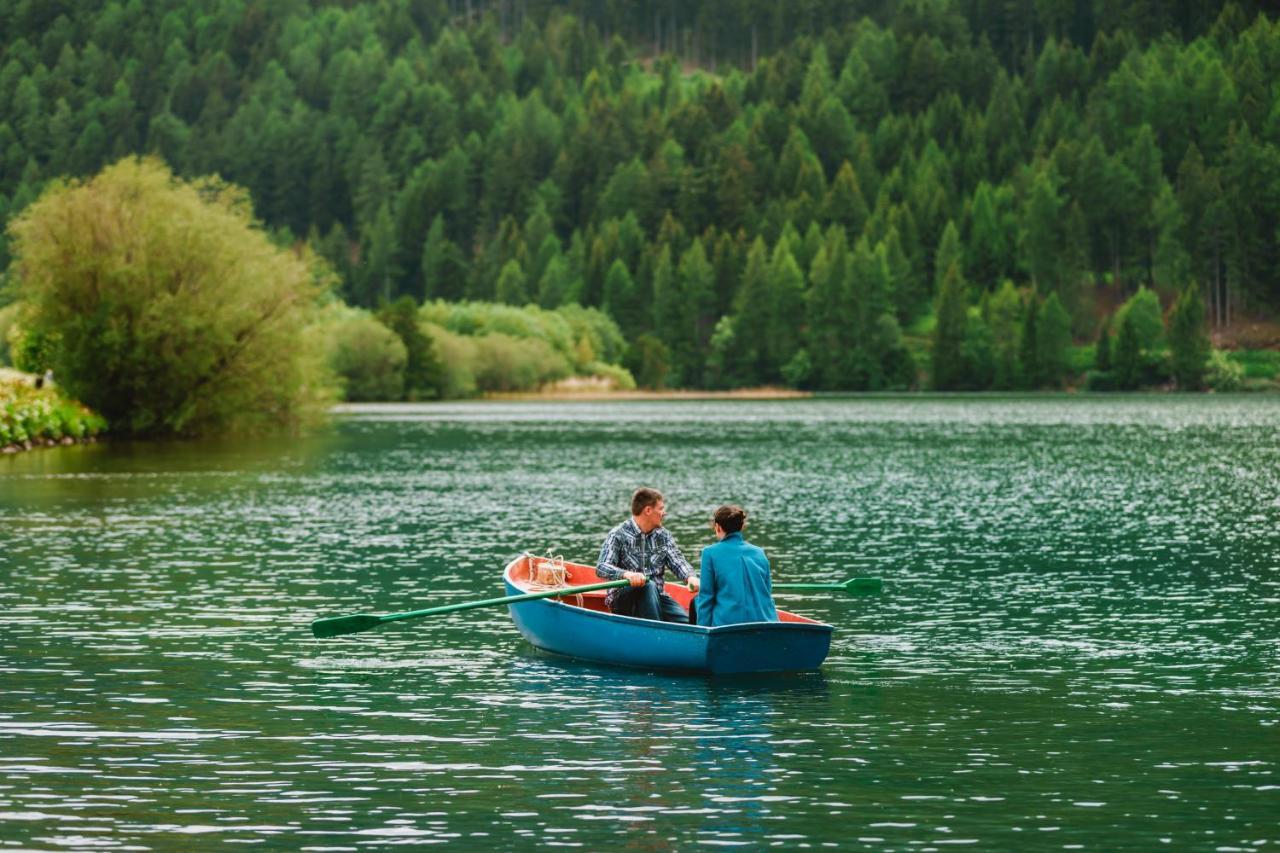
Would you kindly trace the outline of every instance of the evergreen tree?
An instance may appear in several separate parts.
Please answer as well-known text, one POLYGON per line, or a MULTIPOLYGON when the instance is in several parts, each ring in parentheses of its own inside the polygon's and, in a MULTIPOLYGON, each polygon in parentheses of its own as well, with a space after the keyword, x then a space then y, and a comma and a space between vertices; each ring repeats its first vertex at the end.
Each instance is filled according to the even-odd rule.
POLYGON ((1043 380, 1043 370, 1039 359, 1040 353, 1038 322, 1040 317, 1039 302, 1036 292, 1032 290, 1027 299, 1023 314, 1023 323, 1019 337, 1019 361, 1021 370, 1020 387, 1031 390, 1041 387, 1043 380))
POLYGON ((423 293, 424 300, 435 299, 457 300, 462 298, 465 291, 467 272, 465 260, 460 250, 446 235, 443 214, 436 214, 423 245, 421 262, 423 293))
POLYGON ((1039 170, 1035 176, 1023 214, 1023 228, 1020 238, 1020 251, 1024 265, 1037 287, 1047 290, 1054 290, 1058 283, 1062 203, 1052 178, 1045 170, 1039 170))
POLYGON ((625 263, 619 258, 610 266, 604 282, 604 308, 627 336, 633 336, 646 326, 643 315, 645 307, 634 281, 625 263))
POLYGON ((1006 279, 998 290, 986 300, 984 314, 993 339, 994 374, 993 387, 999 390, 1010 390, 1018 386, 1020 375, 1019 357, 1017 344, 1024 311, 1023 300, 1012 282, 1006 279))
POLYGON ((530 301, 527 285, 527 278, 519 261, 512 258, 504 265, 498 277, 495 289, 496 298, 498 302, 514 305, 525 305, 530 301))
POLYGON ((1104 323, 1100 332, 1096 347, 1095 356, 1095 368, 1100 372, 1109 372, 1112 367, 1111 339, 1109 331, 1109 324, 1104 323))
POLYGON ((1117 386, 1122 390, 1135 390, 1141 381, 1142 371, 1142 351, 1133 316, 1126 316, 1121 321, 1114 357, 1117 386))
POLYGON ((418 304, 409 296, 404 296, 394 302, 385 305, 377 312, 377 319, 394 332, 403 344, 406 352, 403 379, 403 393, 406 400, 432 399, 441 396, 444 385, 444 367, 437 352, 434 340, 424 333, 418 319, 418 304))
POLYGON ((869 215, 866 203, 854 171, 847 159, 842 164, 823 201, 821 215, 826 221, 839 224, 852 234, 861 232, 869 215))
POLYGON ((1169 342, 1172 353, 1172 366, 1174 378, 1180 390, 1197 390, 1203 387, 1206 369, 1212 347, 1206 328, 1204 304, 1196 285, 1188 285, 1178 299, 1170 313, 1169 342))
POLYGON ((1040 376, 1040 385, 1055 388, 1061 387, 1066 369, 1066 361, 1067 349, 1071 342, 1071 318, 1056 293, 1051 293, 1040 306, 1036 332, 1037 354, 1036 360, 1040 376))
POLYGON ((937 311, 937 321, 934 332, 932 352, 932 386, 935 390, 946 391, 959 390, 966 387, 967 378, 963 358, 963 350, 967 328, 967 287, 957 266, 954 262, 944 273, 938 298, 937 311))
POLYGON ((844 230, 838 226, 828 230, 826 242, 814 259, 809 276, 811 285, 807 297, 807 321, 806 348, 810 358, 812 384, 819 389, 833 390, 845 387, 845 355, 853 345, 855 334, 849 319, 852 313, 849 303, 850 260, 844 230))

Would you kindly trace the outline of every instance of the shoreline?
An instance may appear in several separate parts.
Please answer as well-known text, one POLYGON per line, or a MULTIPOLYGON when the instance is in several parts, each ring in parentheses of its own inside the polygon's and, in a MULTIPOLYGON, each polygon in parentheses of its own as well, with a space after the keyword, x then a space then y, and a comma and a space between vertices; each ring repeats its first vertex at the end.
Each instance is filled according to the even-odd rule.
POLYGON ((500 401, 524 401, 533 400, 562 402, 567 401, 603 401, 626 400, 661 401, 716 399, 772 400, 777 399, 804 399, 814 397, 813 392, 792 389, 768 387, 721 391, 703 390, 600 390, 593 389, 575 390, 553 388, 548 390, 519 392, 487 392, 478 399, 500 401))

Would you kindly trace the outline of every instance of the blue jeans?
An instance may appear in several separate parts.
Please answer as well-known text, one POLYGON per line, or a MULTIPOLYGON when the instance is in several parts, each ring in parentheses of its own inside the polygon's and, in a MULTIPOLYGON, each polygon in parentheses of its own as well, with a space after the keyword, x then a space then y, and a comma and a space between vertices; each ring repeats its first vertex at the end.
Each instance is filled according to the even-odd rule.
POLYGON ((638 618, 680 623, 688 623, 690 619, 684 608, 673 598, 664 592, 659 592, 651 580, 640 587, 623 588, 613 602, 612 609, 614 613, 638 618))

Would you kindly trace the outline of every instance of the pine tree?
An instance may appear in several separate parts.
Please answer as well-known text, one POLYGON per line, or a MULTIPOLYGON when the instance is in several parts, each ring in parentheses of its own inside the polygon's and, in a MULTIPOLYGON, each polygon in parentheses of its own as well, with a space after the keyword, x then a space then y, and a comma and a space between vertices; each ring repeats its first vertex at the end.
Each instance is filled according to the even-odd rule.
POLYGON ((633 278, 624 262, 619 258, 613 262, 605 278, 604 287, 604 309, 612 316, 627 337, 636 336, 645 326, 643 314, 644 307, 633 278))
POLYGON ((530 301, 527 285, 527 278, 519 261, 512 259, 504 265, 498 277, 495 289, 495 295, 498 302, 514 305, 525 305, 530 301))
POLYGON ((1095 356, 1095 369, 1100 372, 1109 372, 1112 367, 1112 352, 1111 339, 1109 331, 1109 324, 1104 323, 1097 342, 1095 356))
POLYGON ((1040 307, 1037 325, 1037 362, 1041 385, 1056 388, 1061 387, 1066 368, 1066 357, 1067 349, 1071 342, 1071 318, 1056 293, 1051 293, 1040 307))
POLYGON ((1024 311, 1023 301, 1013 283, 1006 279, 998 290, 986 299, 984 314, 993 337, 994 376, 992 385, 999 390, 1011 390, 1017 386, 1019 379, 1018 335, 1024 311))
POLYGON ((844 160, 823 201, 821 217, 829 222, 840 224, 849 234, 857 234, 861 232, 869 216, 868 208, 854 171, 848 160, 844 160))
POLYGON ((807 323, 806 346, 810 358, 812 384, 819 389, 834 390, 843 387, 843 357, 850 347, 854 337, 849 320, 849 255, 844 229, 837 226, 828 229, 826 242, 814 259, 809 276, 811 285, 807 297, 807 323))
POLYGON ((444 385, 444 368, 433 339, 423 332, 418 319, 418 304, 409 296, 404 296, 394 302, 385 305, 378 311, 377 319, 397 334, 405 348, 407 356, 405 364, 403 381, 405 400, 433 399, 440 396, 444 385))
POLYGON ((1125 316, 1121 322, 1114 358, 1117 386, 1123 390, 1132 390, 1137 388, 1141 379, 1142 367, 1142 351, 1134 321, 1132 316, 1125 316))
POLYGON ((967 288, 957 265, 953 263, 944 273, 937 303, 937 322, 935 326, 932 353, 932 385, 935 390, 946 391, 962 389, 966 380, 963 358, 963 350, 967 327, 967 288))
POLYGON ((443 214, 436 214, 423 245, 421 263, 424 301, 432 299, 460 300, 465 292, 467 273, 465 260, 460 250, 446 235, 443 214))
POLYGON ((1169 326, 1169 342, 1172 353, 1172 365, 1174 378, 1180 390, 1197 390, 1203 387, 1206 368, 1212 349, 1205 322, 1205 307, 1197 286, 1193 284, 1186 287, 1171 311, 1169 326))
POLYGON ((1020 387, 1030 390, 1040 387, 1042 383, 1042 373, 1039 361, 1040 350, 1038 339, 1039 301, 1036 293, 1033 289, 1028 296, 1023 316, 1023 324, 1019 338, 1020 387))

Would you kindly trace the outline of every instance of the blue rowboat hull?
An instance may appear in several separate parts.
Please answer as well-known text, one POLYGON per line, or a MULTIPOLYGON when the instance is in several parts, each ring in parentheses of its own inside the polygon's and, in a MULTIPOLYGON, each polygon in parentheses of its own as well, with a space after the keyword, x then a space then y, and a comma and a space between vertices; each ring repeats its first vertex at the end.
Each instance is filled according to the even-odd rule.
MULTIPOLYGON (((513 621, 524 638, 538 648, 561 655, 605 663, 638 668, 719 674, 795 671, 818 669, 828 655, 833 627, 789 614, 779 614, 790 621, 750 623, 715 627, 660 622, 612 614, 554 599, 539 599, 508 605, 513 621)), ((503 579, 510 596, 530 591, 528 586, 513 578, 513 568, 524 563, 522 558, 508 566, 503 579)))

